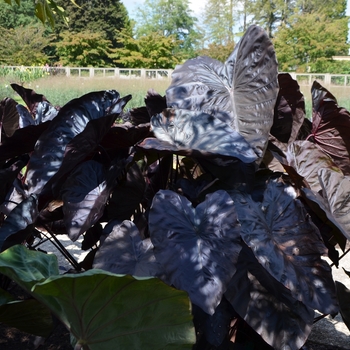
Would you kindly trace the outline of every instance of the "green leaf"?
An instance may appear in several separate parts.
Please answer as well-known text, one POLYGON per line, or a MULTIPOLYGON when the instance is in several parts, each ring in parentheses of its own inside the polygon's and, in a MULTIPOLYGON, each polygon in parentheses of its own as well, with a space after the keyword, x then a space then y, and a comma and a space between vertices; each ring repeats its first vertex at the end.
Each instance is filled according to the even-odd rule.
POLYGON ((56 275, 59 273, 57 259, 55 255, 46 254, 41 252, 33 251, 29 250, 22 245, 16 245, 0 253, 0 273, 1 273, 14 280, 16 283, 29 292, 34 284, 47 278, 52 275, 56 275))
POLYGON ((28 299, 26 300, 20 300, 7 303, 0 306, 0 322, 12 327, 16 328, 23 332, 47 338, 53 329, 53 321, 50 309, 35 299, 28 299))
POLYGON ((90 270, 78 275, 54 276, 43 282, 36 285, 32 290, 44 301, 69 329, 79 345, 87 345, 89 350, 132 349, 190 349, 195 340, 194 328, 192 322, 189 300, 185 292, 176 290, 166 285, 157 279, 137 280, 130 276, 119 276, 99 270, 90 270))

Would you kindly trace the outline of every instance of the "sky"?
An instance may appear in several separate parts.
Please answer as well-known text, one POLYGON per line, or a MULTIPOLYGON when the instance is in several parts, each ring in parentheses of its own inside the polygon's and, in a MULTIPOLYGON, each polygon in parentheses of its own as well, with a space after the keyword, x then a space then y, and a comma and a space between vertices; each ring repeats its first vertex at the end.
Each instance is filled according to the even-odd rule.
MULTIPOLYGON (((122 1, 127 9, 128 12, 130 17, 135 19, 135 13, 137 8, 141 6, 144 2, 144 0, 122 0, 122 1)), ((190 0, 189 3, 190 3, 190 7, 193 12, 194 16, 198 17, 203 10, 206 1, 204 0, 190 0)), ((347 10, 346 14, 350 16, 350 0, 347 0, 347 10)))

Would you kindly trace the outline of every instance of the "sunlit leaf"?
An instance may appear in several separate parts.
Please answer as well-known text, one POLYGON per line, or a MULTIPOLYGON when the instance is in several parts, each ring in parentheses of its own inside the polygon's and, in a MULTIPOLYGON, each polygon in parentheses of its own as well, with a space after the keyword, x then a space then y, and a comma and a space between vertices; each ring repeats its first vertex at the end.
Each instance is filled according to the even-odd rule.
POLYGON ((264 194, 264 198, 261 204, 253 201, 249 195, 241 192, 236 192, 231 196, 234 200, 239 220, 241 224, 241 235, 246 244, 251 248, 260 264, 278 281, 291 291, 293 297, 309 307, 325 313, 332 313, 337 312, 337 306, 334 283, 332 279, 331 268, 321 257, 327 253, 318 229, 312 222, 301 203, 296 198, 296 194, 293 188, 280 182, 270 181, 264 194))
POLYGON ((171 109, 167 109, 161 114, 151 117, 151 129, 157 138, 162 141, 165 141, 168 149, 168 144, 172 145, 173 152, 188 149, 190 154, 191 150, 238 158, 246 163, 254 162, 257 158, 251 147, 239 133, 232 129, 225 123, 214 117, 208 114, 194 111, 171 109))
POLYGON ((287 150, 285 153, 287 159, 288 165, 293 167, 299 175, 303 176, 313 191, 317 192, 321 190, 320 182, 318 177, 318 173, 319 169, 326 168, 334 170, 341 174, 343 173, 337 166, 334 162, 332 158, 325 153, 319 146, 311 142, 307 141, 295 141, 289 145, 287 150))
POLYGON ((274 48, 266 32, 260 27, 252 25, 247 30, 242 38, 235 46, 234 50, 225 63, 220 62, 204 56, 189 60, 174 70, 170 87, 166 91, 167 105, 171 107, 201 111, 211 114, 222 111, 228 113, 230 118, 229 124, 234 130, 242 135, 254 150, 260 159, 264 154, 270 129, 273 123, 274 108, 278 92, 278 71, 274 48))
POLYGON ((207 195, 206 200, 194 208, 186 198, 168 190, 164 190, 157 193, 153 200, 149 216, 150 237, 154 246, 154 254, 166 273, 167 281, 177 288, 188 292, 192 302, 200 307, 209 314, 213 314, 220 301, 230 279, 236 270, 235 263, 241 248, 240 241, 239 228, 233 202, 225 191, 220 191, 207 195))
POLYGON ((311 89, 313 109, 312 128, 312 135, 314 140, 326 153, 330 155, 339 168, 342 170, 345 175, 350 174, 350 113, 344 108, 339 107, 336 99, 330 92, 315 81, 311 89))

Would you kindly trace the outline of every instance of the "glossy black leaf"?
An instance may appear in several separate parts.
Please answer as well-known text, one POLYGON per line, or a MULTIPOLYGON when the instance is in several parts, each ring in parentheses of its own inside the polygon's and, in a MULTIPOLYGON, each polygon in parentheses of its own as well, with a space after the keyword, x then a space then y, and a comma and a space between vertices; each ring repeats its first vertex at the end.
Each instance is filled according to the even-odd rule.
POLYGON ((45 96, 41 94, 37 94, 34 90, 26 88, 18 84, 12 82, 11 86, 21 97, 26 104, 30 112, 34 115, 36 114, 38 104, 44 101, 48 102, 45 96))
POLYGON ((281 73, 278 75, 279 91, 275 107, 274 120, 270 133, 280 141, 285 144, 292 142, 296 139, 305 116, 305 103, 303 94, 301 92, 297 81, 292 78, 290 74, 286 73, 281 73))
POLYGON ((189 60, 174 70, 170 87, 166 91, 167 105, 171 107, 201 111, 214 114, 218 111, 223 111, 228 113, 230 117, 229 125, 244 137, 261 159, 265 150, 270 129, 273 123, 273 113, 278 91, 278 71, 274 48, 266 32, 260 27, 252 25, 247 30, 242 38, 235 46, 234 50, 225 63, 204 56, 189 60))
MULTIPOLYGON (((4 98, 0 103, 0 115, 1 129, 1 133, 4 133, 7 137, 11 137, 14 133, 19 127, 19 115, 16 107, 17 107, 18 103, 14 100, 10 98, 4 98)), ((2 137, 1 138, 1 142, 3 142, 2 137)))
POLYGON ((173 153, 184 149, 237 158, 246 163, 254 162, 257 158, 252 148, 239 133, 231 128, 225 123, 209 114, 194 111, 173 109, 167 109, 161 114, 156 115, 151 118, 151 129, 158 139, 166 142, 166 150, 171 144, 173 153))
POLYGON ((235 263, 241 248, 239 228, 233 202, 225 191, 218 191, 206 196, 206 200, 194 208, 186 198, 168 190, 164 190, 157 193, 153 200, 149 215, 150 237, 154 246, 154 253, 166 274, 167 282, 179 289, 187 291, 192 302, 200 307, 209 314, 213 314, 225 291, 227 284, 236 270, 235 263))
POLYGON ((35 221, 38 215, 37 201, 37 197, 35 195, 31 195, 15 207, 10 213, 0 228, 0 249, 2 249, 5 240, 9 236, 19 231, 24 229, 35 221))
POLYGON ((338 172, 342 175, 342 171, 337 167, 332 158, 325 153, 318 145, 308 141, 295 141, 289 145, 287 151, 285 152, 286 158, 288 165, 294 168, 299 175, 303 176, 313 191, 317 192, 321 190, 320 182, 318 177, 318 173, 319 169, 326 168, 331 169, 338 172))
MULTIPOLYGON (((248 270, 253 265, 246 253, 245 248, 243 248, 240 254, 237 265, 237 270, 230 283, 225 295, 237 313, 269 344, 275 349, 284 349, 299 350, 305 342, 311 331, 314 315, 314 310, 305 306, 304 304, 300 302, 288 297, 284 291, 282 293, 284 296, 281 301, 281 288, 276 287, 277 281, 272 276, 266 280, 265 287, 260 283, 258 278, 248 270), (269 290, 265 289, 268 285, 269 290)), ((262 272, 261 280, 264 280, 266 272, 262 266, 257 268, 258 274, 262 272)))
POLYGON ((346 233, 345 237, 350 238, 350 219, 349 215, 350 205, 350 177, 342 174, 332 169, 323 168, 318 171, 320 183, 322 187, 322 191, 328 210, 334 218, 336 222, 340 224, 343 229, 342 232, 346 233))
POLYGON ((89 228, 84 235, 84 238, 82 242, 81 247, 82 250, 86 250, 90 249, 97 244, 102 234, 103 230, 101 223, 96 223, 96 224, 89 228))
POLYGON ((103 215, 104 207, 114 184, 107 181, 107 172, 103 165, 95 161, 91 160, 83 163, 72 172, 62 188, 61 192, 63 203, 64 222, 70 239, 74 241, 83 233, 89 229, 103 215))
POLYGON ((261 204, 254 202, 248 194, 237 191, 233 196, 239 220, 241 224, 241 235, 246 244, 251 248, 260 264, 278 281, 291 291, 293 297, 309 307, 327 314, 337 312, 337 303, 335 295, 335 289, 330 266, 320 257, 328 253, 317 228, 312 222, 300 201, 296 199, 296 194, 293 188, 279 181, 270 181, 264 194, 264 198, 261 204))
POLYGON ((312 126, 312 134, 314 142, 316 143, 330 156, 345 175, 350 174, 350 113, 344 108, 339 107, 336 99, 330 92, 315 81, 311 89, 313 109, 312 126))
POLYGON ((125 180, 118 181, 118 184, 114 188, 108 203, 107 210, 109 220, 115 219, 123 221, 124 220, 129 220, 134 213, 136 209, 140 204, 144 196, 146 185, 143 175, 138 165, 134 163, 127 172, 125 180))
POLYGON ((120 113, 130 98, 130 96, 120 99, 119 93, 114 90, 106 90, 108 91, 92 92, 82 96, 69 102, 61 109, 56 117, 51 122, 49 127, 39 138, 36 144, 27 168, 26 181, 29 193, 39 193, 43 187, 58 170, 61 166, 67 144, 72 141, 72 139, 83 131, 90 120, 101 118, 108 114, 114 114, 115 110, 120 113))
POLYGON ((117 274, 127 274, 139 277, 147 277, 160 275, 162 273, 160 264, 156 260, 153 250, 153 244, 149 238, 142 240, 139 232, 136 226, 131 221, 125 220, 121 224, 117 223, 112 228, 110 225, 110 232, 97 252, 94 259, 93 268, 98 269, 102 269, 117 274))
POLYGON ((16 130, 12 136, 8 138, 3 136, 2 140, 2 144, 0 146, 0 161, 4 161, 23 154, 33 152, 35 144, 44 131, 47 129, 51 122, 49 121, 38 125, 32 125, 16 130))
POLYGON ((350 290, 342 283, 338 281, 336 281, 336 286, 337 294, 340 306, 340 313, 344 322, 350 331, 350 290))

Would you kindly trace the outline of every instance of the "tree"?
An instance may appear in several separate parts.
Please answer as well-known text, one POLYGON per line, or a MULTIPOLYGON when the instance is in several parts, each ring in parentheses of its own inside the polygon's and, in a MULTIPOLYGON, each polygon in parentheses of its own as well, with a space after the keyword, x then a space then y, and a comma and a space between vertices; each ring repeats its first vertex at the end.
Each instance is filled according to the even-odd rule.
POLYGON ((197 51, 198 55, 203 56, 207 56, 220 61, 222 62, 226 61, 227 57, 231 54, 234 48, 234 42, 230 42, 230 43, 226 45, 222 45, 213 43, 210 44, 206 47, 202 49, 197 51))
POLYGON ((123 47, 115 50, 115 62, 119 65, 130 68, 174 68, 175 65, 181 63, 182 57, 180 54, 174 55, 174 50, 181 44, 173 35, 169 36, 164 36, 157 32, 154 32, 147 35, 143 35, 138 38, 134 38, 131 36, 122 33, 119 40, 123 47))
POLYGON ((348 51, 347 36, 347 26, 348 22, 347 18, 333 19, 329 18, 325 15, 314 13, 310 14, 304 14, 294 15, 291 26, 283 25, 276 34, 274 41, 277 56, 281 71, 286 71, 295 70, 304 71, 313 70, 318 61, 326 58, 330 58, 335 55, 346 55, 348 51))
POLYGON ((320 0, 297 0, 297 7, 301 13, 311 14, 312 13, 320 13, 325 15, 330 18, 344 18, 346 15, 346 9, 347 1, 345 0, 326 1, 320 0))
POLYGON ((109 40, 105 39, 103 33, 92 32, 88 31, 83 31, 75 34, 68 31, 66 31, 61 34, 61 41, 55 43, 59 57, 59 62, 63 65, 86 67, 93 66, 103 67, 108 65, 106 58, 110 61, 111 47, 111 43, 109 40))
POLYGON ((157 32, 166 37, 175 36, 176 40, 181 41, 179 49, 186 52, 189 56, 193 51, 194 47, 199 37, 195 30, 195 26, 197 19, 191 15, 191 11, 189 7, 189 0, 145 0, 144 6, 139 8, 138 9, 136 29, 136 36, 139 38, 144 35, 148 35, 157 32))
MULTIPOLYGON (((61 33, 67 29, 64 22, 60 21, 55 28, 56 37, 55 42, 60 43, 63 39, 63 43, 68 43, 71 48, 74 35, 78 35, 78 41, 83 39, 84 45, 93 46, 89 48, 96 50, 96 44, 99 48, 98 52, 100 56, 93 54, 89 56, 89 66, 102 66, 111 66, 113 62, 108 53, 107 47, 112 48, 120 47, 118 40, 118 35, 119 31, 123 30, 131 35, 131 23, 124 5, 120 0, 106 0, 102 1, 92 0, 87 1, 77 0, 76 3, 79 7, 70 2, 70 4, 62 0, 57 0, 57 3, 65 7, 68 17, 68 31, 70 32, 69 41, 67 42, 67 37, 62 37, 61 33), (88 33, 94 33, 91 39, 87 45, 88 33), (96 39, 100 37, 101 45, 97 44, 96 39), (91 61, 94 56, 95 62, 91 61)), ((63 46, 59 43, 60 51, 62 54, 63 46)), ((62 60, 59 56, 57 59, 61 61, 66 61, 67 57, 62 60)), ((68 47, 64 52, 69 52, 72 50, 68 47)), ((79 59, 80 64, 83 61, 79 59)), ((56 55, 60 55, 57 51, 56 55)), ((75 65, 79 64, 76 61, 75 65)))
POLYGON ((10 65, 39 66, 44 64, 47 62, 48 58, 44 51, 44 50, 50 43, 50 38, 44 36, 45 27, 36 25, 23 27, 23 26, 8 29, 4 28, 1 28, 2 38, 3 43, 0 47, 0 62, 3 64, 10 65))
POLYGON ((232 0, 208 0, 205 7, 204 20, 205 27, 207 28, 207 36, 206 38, 209 43, 214 43, 217 45, 226 45, 234 41, 234 26, 235 22, 234 15, 234 9, 238 5, 232 0))
POLYGON ((1 27, 8 29, 17 27, 21 26, 25 26, 33 22, 38 23, 39 19, 35 17, 35 10, 33 6, 33 0, 22 0, 20 6, 13 4, 3 3, 0 7, 0 23, 1 27))

